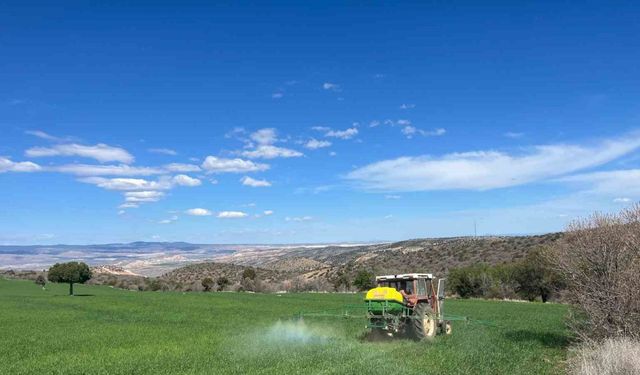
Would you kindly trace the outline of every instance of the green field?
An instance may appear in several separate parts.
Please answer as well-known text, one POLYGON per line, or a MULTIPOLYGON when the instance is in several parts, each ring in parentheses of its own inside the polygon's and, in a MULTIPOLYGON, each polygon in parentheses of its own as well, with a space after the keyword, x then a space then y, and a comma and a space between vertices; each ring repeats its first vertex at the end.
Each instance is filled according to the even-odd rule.
POLYGON ((432 374, 510 374, 561 373, 568 338, 563 324, 566 306, 551 304, 458 300, 447 301, 448 313, 493 322, 489 324, 454 322, 453 335, 422 343, 400 340, 377 342, 362 341, 365 319, 352 318, 306 317, 303 324, 287 320, 294 312, 328 309, 361 302, 362 295, 336 294, 284 294, 133 292, 98 286, 76 285, 76 297, 67 297, 68 286, 49 284, 46 292, 30 281, 0 280, 0 374, 178 374, 218 374, 225 373, 248 374, 432 374))

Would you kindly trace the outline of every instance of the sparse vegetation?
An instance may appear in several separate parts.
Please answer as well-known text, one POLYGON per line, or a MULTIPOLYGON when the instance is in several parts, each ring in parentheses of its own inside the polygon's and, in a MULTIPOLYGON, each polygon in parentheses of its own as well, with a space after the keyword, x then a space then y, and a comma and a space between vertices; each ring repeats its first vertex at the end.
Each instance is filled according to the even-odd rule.
POLYGON ((640 338, 640 271, 640 205, 636 205, 617 214, 596 214, 586 219, 574 221, 569 225, 563 240, 556 245, 551 253, 551 260, 557 270, 566 281, 567 290, 566 297, 576 308, 572 325, 576 333, 583 339, 600 339, 618 337, 640 338))
POLYGON ((607 339, 601 344, 586 344, 575 350, 569 362, 569 373, 577 375, 629 375, 640 374, 640 342, 632 340, 628 338, 618 338, 616 339, 607 339))

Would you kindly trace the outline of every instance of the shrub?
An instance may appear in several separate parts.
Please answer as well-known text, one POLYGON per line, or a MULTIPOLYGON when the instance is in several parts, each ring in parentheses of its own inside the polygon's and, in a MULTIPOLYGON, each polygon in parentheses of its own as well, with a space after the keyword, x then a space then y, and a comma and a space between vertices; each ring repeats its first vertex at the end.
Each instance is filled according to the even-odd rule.
POLYGON ((246 279, 255 280, 256 276, 256 271, 252 268, 248 268, 244 270, 242 275, 242 279, 246 279))
POLYGON ((46 281, 43 275, 38 275, 38 276, 35 280, 35 284, 36 284, 42 287, 43 291, 45 289, 46 281))
POLYGON ((547 302, 554 292, 562 288, 564 284, 560 275, 552 269, 552 266, 545 255, 543 249, 539 248, 531 252, 520 262, 514 266, 512 275, 515 282, 515 289, 519 296, 527 300, 532 301, 540 297, 543 302, 547 302))
POLYGON ((609 339, 599 344, 593 344, 585 345, 578 349, 568 363, 569 373, 579 375, 628 375, 640 373, 640 342, 625 338, 618 338, 616 339, 609 339))
POLYGON ((215 283, 214 282, 210 277, 205 277, 201 282, 201 284, 205 291, 207 291, 207 292, 211 290, 215 283))
POLYGON ((230 283, 230 282, 227 277, 222 276, 218 278, 217 277, 216 283, 218 286, 218 291, 223 291, 230 283))
POLYGON ((572 222, 562 240, 555 245, 549 255, 554 267, 565 279, 567 288, 566 297, 577 309, 576 316, 581 318, 573 320, 572 325, 579 337, 595 339, 622 336, 640 338, 640 257, 640 205, 636 205, 617 214, 595 214, 589 218, 572 222))
POLYGON ((357 274, 354 280, 353 285, 357 287, 361 291, 367 290, 373 288, 375 285, 375 275, 369 271, 361 270, 357 274))

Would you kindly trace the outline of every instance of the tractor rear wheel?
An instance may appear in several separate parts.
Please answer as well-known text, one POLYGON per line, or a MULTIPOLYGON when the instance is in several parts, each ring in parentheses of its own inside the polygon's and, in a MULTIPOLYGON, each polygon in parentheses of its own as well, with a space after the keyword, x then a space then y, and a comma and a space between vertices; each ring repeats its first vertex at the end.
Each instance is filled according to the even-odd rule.
POLYGON ((435 315, 431 307, 426 303, 418 303, 414 309, 411 322, 411 333, 414 339, 418 341, 424 340, 426 338, 434 338, 437 332, 437 324, 435 315))

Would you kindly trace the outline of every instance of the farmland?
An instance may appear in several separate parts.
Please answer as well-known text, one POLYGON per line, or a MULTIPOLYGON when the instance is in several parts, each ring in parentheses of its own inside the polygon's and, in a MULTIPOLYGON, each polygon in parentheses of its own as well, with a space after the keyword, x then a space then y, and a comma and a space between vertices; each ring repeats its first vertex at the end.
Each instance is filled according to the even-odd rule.
POLYGON ((126 374, 136 373, 159 374, 252 373, 267 374, 310 373, 335 374, 342 373, 465 374, 562 373, 568 338, 563 322, 567 311, 564 305, 473 300, 448 300, 447 307, 449 314, 469 317, 473 322, 455 321, 453 335, 425 343, 417 343, 405 340, 370 342, 362 340, 365 320, 357 318, 307 317, 302 324, 289 319, 297 312, 333 309, 362 302, 360 294, 292 294, 133 292, 101 286, 76 285, 77 296, 69 298, 67 285, 48 284, 46 292, 28 280, 0 280, 0 373, 15 374, 54 373, 126 374))

